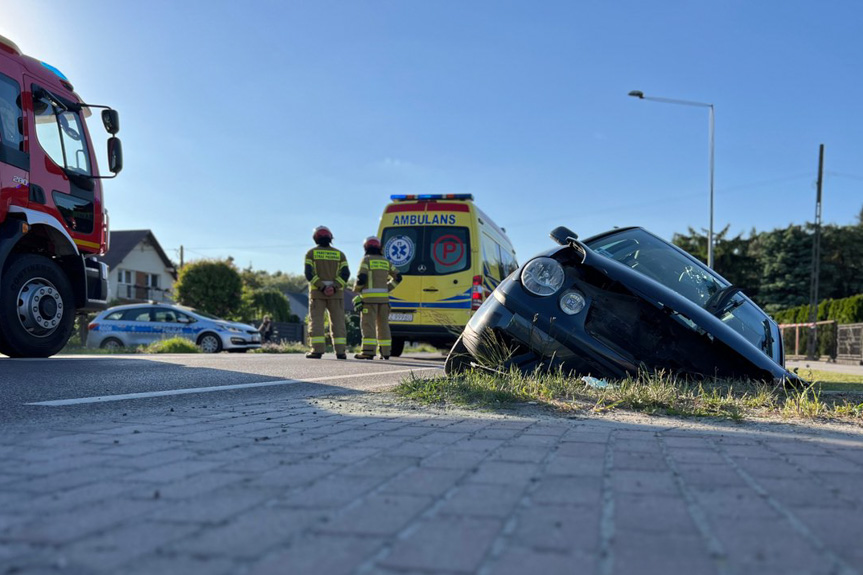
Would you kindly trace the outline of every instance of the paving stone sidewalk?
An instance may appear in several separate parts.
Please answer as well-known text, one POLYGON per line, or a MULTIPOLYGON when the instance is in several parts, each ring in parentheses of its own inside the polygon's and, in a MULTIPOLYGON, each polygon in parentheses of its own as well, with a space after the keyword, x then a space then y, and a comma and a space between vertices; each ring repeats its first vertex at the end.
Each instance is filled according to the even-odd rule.
POLYGON ((470 411, 440 411, 387 405, 386 395, 359 395, 246 406, 217 405, 174 412, 141 408, 116 422, 95 421, 45 428, 18 426, 0 433, 0 574, 41 573, 207 574, 474 573, 482 574, 631 573, 851 574, 863 571, 863 437, 858 429, 759 424, 716 424, 647 417, 555 418, 532 414, 497 415, 470 411))

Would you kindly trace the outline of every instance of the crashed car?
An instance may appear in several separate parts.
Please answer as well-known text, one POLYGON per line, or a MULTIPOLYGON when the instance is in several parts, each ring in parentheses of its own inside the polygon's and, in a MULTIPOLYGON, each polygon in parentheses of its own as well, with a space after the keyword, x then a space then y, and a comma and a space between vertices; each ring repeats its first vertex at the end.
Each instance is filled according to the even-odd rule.
POLYGON ((445 370, 450 374, 474 367, 506 370, 514 366, 523 371, 561 369, 565 372, 619 379, 643 371, 707 378, 734 378, 779 381, 796 378, 785 370, 781 331, 772 319, 736 287, 688 253, 640 227, 615 229, 581 241, 573 231, 561 226, 550 233, 559 246, 530 259, 497 287, 473 316, 447 358, 445 370))

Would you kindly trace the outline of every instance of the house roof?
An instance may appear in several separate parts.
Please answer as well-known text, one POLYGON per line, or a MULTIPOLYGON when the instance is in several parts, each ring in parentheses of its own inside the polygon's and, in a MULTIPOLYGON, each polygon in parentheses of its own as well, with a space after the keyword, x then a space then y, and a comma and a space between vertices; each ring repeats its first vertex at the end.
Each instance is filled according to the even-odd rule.
POLYGON ((112 270, 124 260, 132 250, 136 248, 142 242, 146 240, 150 243, 164 263, 166 268, 170 269, 175 276, 175 265, 168 257, 150 229, 144 230, 128 230, 110 231, 109 250, 106 255, 99 257, 98 260, 103 262, 112 270))

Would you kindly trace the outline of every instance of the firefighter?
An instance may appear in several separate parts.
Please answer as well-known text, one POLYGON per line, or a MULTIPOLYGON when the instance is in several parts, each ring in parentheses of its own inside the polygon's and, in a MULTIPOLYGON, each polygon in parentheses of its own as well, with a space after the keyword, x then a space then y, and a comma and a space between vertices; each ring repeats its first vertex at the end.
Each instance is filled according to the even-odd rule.
POLYGON ((391 335, 389 325, 389 292, 396 287, 401 280, 401 276, 396 267, 382 255, 380 240, 373 235, 365 240, 363 247, 366 254, 360 265, 358 276, 353 289, 361 295, 354 298, 355 309, 361 312, 362 352, 353 356, 357 359, 373 360, 375 356, 376 348, 379 347, 382 359, 390 359, 391 335))
POLYGON ((320 359, 326 350, 324 320, 325 311, 329 314, 330 332, 337 359, 346 359, 346 328, 344 308, 344 293, 350 274, 346 257, 341 251, 331 246, 333 238, 332 232, 326 226, 319 226, 314 229, 313 236, 316 246, 308 251, 305 258, 305 276, 309 283, 309 327, 311 351, 306 354, 307 359, 320 359))

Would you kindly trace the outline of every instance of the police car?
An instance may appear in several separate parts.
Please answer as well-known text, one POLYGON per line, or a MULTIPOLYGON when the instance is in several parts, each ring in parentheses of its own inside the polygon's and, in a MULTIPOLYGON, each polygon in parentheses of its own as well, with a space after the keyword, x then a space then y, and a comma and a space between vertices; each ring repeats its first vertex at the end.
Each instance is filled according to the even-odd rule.
POLYGON ((223 350, 231 352, 241 352, 261 347, 261 337, 257 329, 250 325, 227 321, 197 310, 170 304, 148 303, 116 306, 101 312, 88 326, 87 347, 104 349, 116 351, 148 344, 161 340, 179 336, 193 341, 206 353, 217 353, 223 350))

